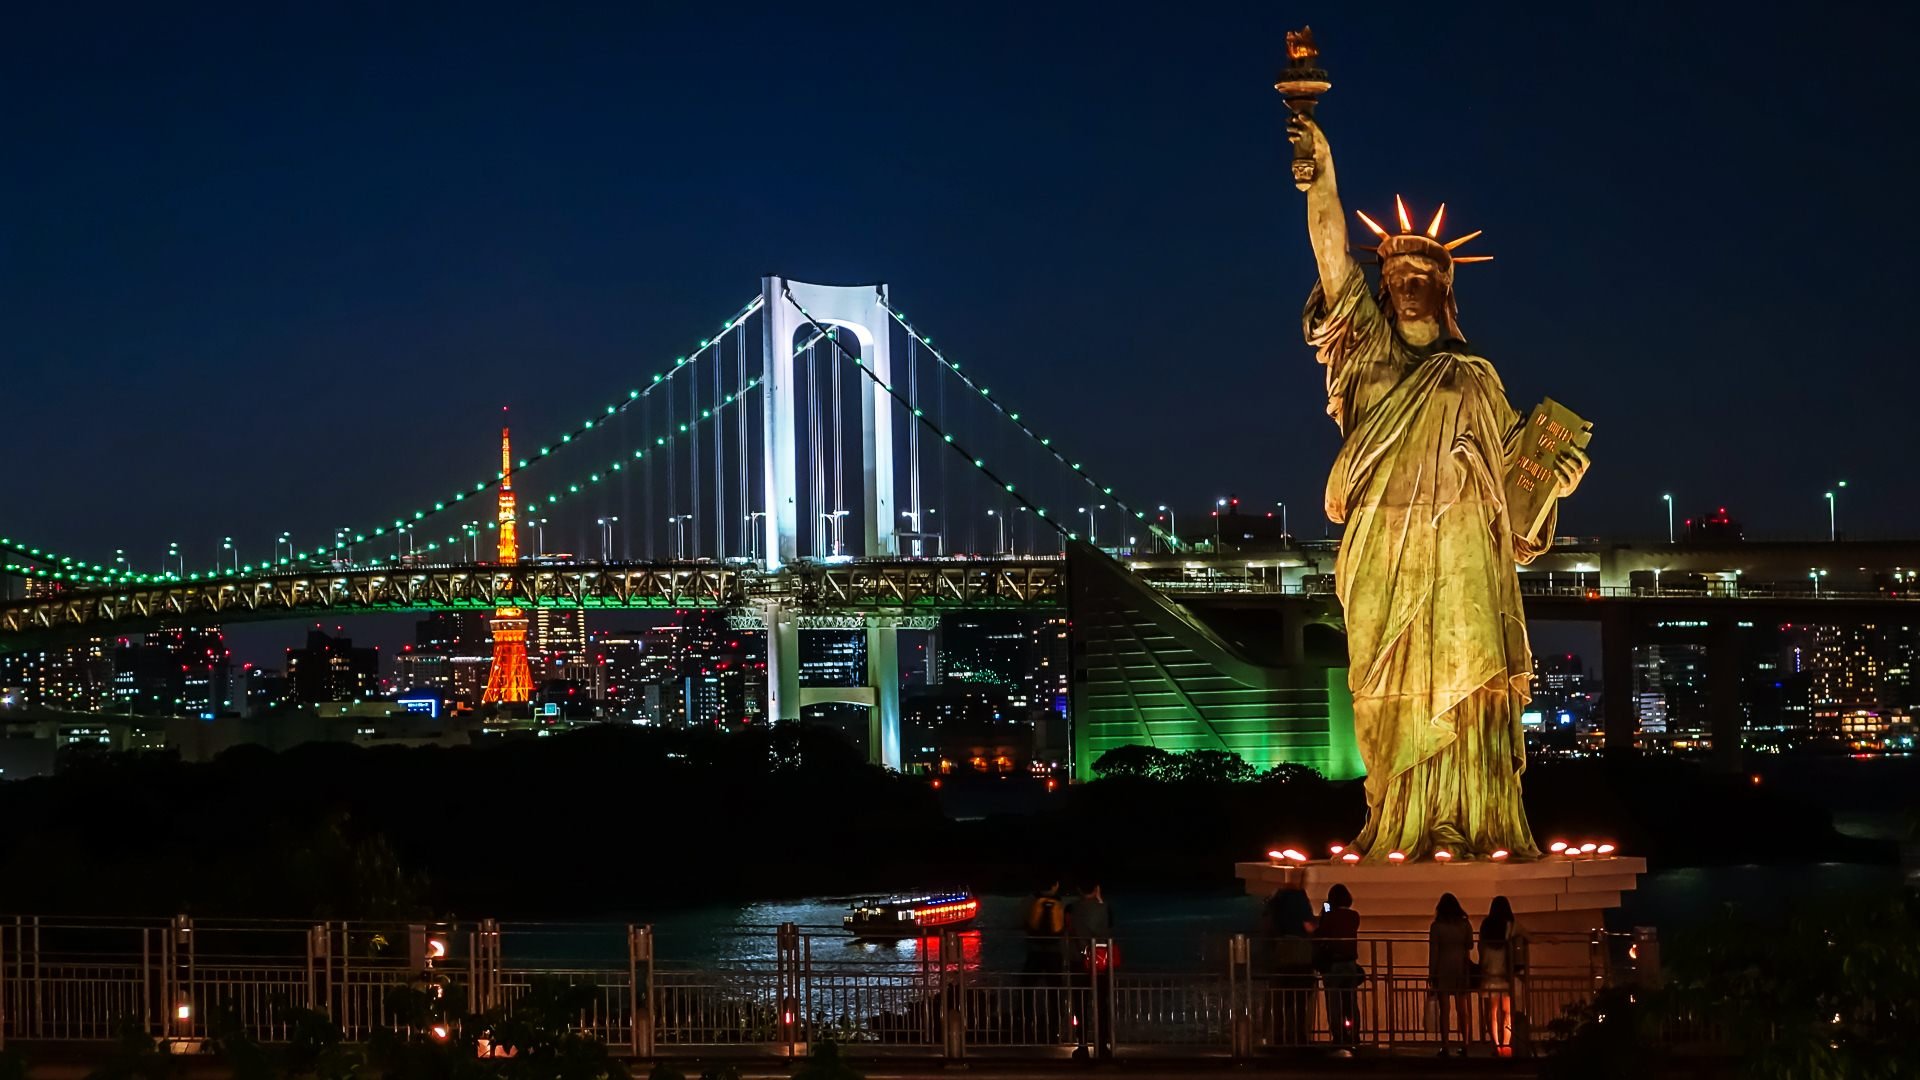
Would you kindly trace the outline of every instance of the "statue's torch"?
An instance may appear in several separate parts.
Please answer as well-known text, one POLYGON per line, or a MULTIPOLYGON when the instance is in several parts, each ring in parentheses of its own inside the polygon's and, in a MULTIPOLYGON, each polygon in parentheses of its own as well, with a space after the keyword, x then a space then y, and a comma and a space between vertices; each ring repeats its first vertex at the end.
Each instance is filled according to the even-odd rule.
MULTIPOLYGON (((1313 40, 1311 27, 1295 31, 1287 31, 1286 39, 1288 62, 1274 85, 1294 114, 1311 117, 1319 96, 1331 88, 1327 72, 1318 67, 1318 50, 1313 40)), ((1314 149, 1310 142, 1303 140, 1296 145, 1291 167, 1296 187, 1303 192, 1310 187, 1316 175, 1314 149)))

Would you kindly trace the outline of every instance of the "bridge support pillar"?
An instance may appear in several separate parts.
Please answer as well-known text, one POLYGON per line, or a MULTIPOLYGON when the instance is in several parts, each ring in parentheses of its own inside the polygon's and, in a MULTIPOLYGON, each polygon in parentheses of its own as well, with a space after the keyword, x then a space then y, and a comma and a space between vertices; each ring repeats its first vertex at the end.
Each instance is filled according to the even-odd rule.
POLYGON ((1740 769, 1742 762, 1742 721, 1739 699, 1741 644, 1736 618, 1722 616, 1713 620, 1710 627, 1706 661, 1707 667, 1708 717, 1713 742, 1712 759, 1715 768, 1727 771, 1740 769))
POLYGON ((801 714, 799 628, 795 613, 780 603, 768 603, 759 606, 766 633, 768 717, 772 723, 799 722, 801 714))
POLYGON ((1601 667, 1604 749, 1609 753, 1629 753, 1634 750, 1637 722, 1633 690, 1633 628, 1631 612, 1623 602, 1617 600, 1607 603, 1601 618, 1601 667))
POLYGON ((869 714, 869 756, 871 762, 898 771, 902 766, 902 734, 898 648, 899 632, 896 620, 868 616, 865 621, 865 629, 868 684, 874 691, 874 704, 869 714))

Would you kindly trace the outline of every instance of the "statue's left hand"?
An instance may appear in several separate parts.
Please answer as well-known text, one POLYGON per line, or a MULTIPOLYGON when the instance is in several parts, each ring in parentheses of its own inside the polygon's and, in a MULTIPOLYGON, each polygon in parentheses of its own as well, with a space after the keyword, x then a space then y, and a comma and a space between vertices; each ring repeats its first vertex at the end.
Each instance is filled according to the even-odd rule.
POLYGON ((1563 498, 1573 493, 1578 487, 1591 464, 1589 455, 1582 449, 1570 445, 1563 448, 1555 463, 1555 471, 1558 478, 1556 497, 1563 498))

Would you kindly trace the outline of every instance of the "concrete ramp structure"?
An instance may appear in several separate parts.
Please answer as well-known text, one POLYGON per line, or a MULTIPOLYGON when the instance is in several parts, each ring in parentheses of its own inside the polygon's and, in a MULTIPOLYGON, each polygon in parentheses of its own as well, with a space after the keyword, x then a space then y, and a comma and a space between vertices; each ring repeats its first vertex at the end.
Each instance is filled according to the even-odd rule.
POLYGON ((1179 600, 1153 587, 1102 552, 1086 544, 1072 544, 1068 560, 1074 771, 1078 779, 1091 779, 1093 763, 1106 751, 1134 743, 1171 751, 1218 750, 1233 751, 1262 772, 1282 762, 1306 765, 1335 780, 1364 775, 1357 748, 1337 600, 1333 596, 1276 598, 1200 593, 1179 600))

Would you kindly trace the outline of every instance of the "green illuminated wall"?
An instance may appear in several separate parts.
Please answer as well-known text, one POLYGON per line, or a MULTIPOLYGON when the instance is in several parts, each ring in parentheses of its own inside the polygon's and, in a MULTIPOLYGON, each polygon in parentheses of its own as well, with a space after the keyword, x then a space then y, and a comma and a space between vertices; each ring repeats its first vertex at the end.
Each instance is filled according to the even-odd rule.
POLYGON ((1343 657, 1313 657, 1300 645, 1306 625, 1327 623, 1326 602, 1291 598, 1255 598, 1235 611, 1230 626, 1203 605, 1175 603, 1102 554, 1081 548, 1070 554, 1069 574, 1074 678, 1071 705, 1076 776, 1089 779, 1092 762, 1110 748, 1141 743, 1172 751, 1211 749, 1233 751, 1262 771, 1284 761, 1310 766, 1329 778, 1344 779, 1363 775, 1353 731, 1353 714, 1343 657))

